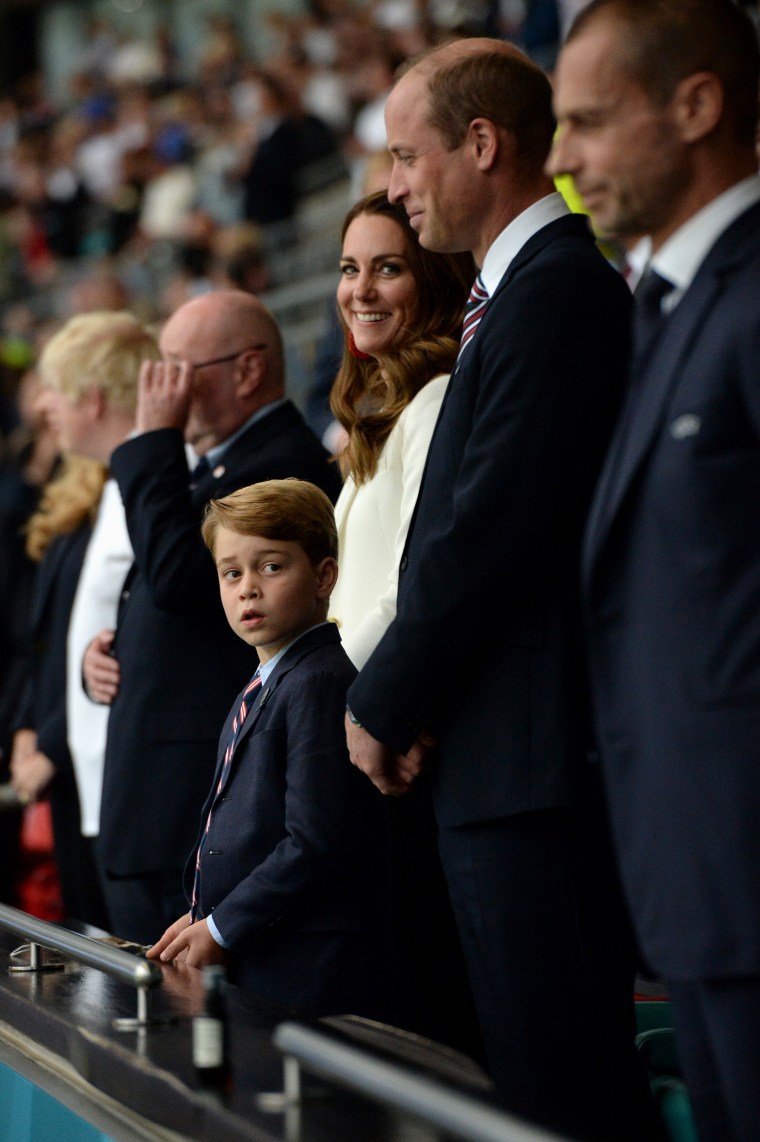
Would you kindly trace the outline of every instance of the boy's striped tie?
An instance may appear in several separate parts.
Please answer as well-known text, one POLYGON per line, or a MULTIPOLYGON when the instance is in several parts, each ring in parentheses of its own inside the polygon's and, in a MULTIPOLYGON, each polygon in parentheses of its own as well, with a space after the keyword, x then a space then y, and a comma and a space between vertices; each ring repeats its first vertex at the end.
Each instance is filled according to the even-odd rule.
POLYGON ((193 922, 196 918, 199 895, 201 852, 210 827, 214 803, 223 787, 239 735, 255 699, 255 692, 262 684, 262 677, 257 673, 244 690, 240 706, 234 716, 219 778, 212 803, 208 813, 203 834, 197 848, 191 907, 191 915, 193 922))

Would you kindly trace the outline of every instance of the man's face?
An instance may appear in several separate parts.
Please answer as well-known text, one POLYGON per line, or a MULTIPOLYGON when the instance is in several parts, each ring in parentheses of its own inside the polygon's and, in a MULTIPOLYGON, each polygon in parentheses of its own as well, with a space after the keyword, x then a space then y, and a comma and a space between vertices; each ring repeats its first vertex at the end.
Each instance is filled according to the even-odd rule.
POLYGON ((427 84, 424 76, 411 72, 401 79, 390 95, 385 111, 388 145, 394 160, 388 191, 389 199, 404 206, 413 228, 418 232, 421 246, 440 252, 457 252, 474 248, 478 237, 477 212, 472 209, 472 182, 465 147, 448 152, 442 135, 427 122, 428 106, 427 84))
POLYGON ((209 363, 221 357, 225 358, 237 348, 244 350, 245 344, 224 346, 210 340, 203 327, 194 314, 190 317, 180 310, 166 324, 160 336, 160 348, 164 360, 179 363, 186 360, 193 367, 190 375, 191 403, 184 432, 185 440, 193 446, 199 455, 231 436, 246 418, 236 392, 236 380, 240 367, 240 357, 209 363))
POLYGON ((688 152, 677 130, 674 100, 663 106, 654 104, 643 87, 626 73, 621 45, 625 29, 600 20, 567 44, 561 54, 555 75, 555 108, 560 129, 547 165, 548 175, 571 174, 600 235, 628 237, 650 234, 657 246, 681 223, 680 208, 689 180, 688 152))

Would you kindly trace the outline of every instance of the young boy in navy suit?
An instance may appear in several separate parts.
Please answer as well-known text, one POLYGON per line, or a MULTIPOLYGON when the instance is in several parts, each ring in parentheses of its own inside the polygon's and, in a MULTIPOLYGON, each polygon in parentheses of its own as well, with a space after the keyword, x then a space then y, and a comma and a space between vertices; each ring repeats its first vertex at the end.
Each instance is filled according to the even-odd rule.
POLYGON ((236 698, 222 732, 214 783, 202 812, 200 834, 184 875, 191 910, 169 927, 147 956, 194 966, 225 962, 233 982, 271 1000, 316 1016, 344 1012, 389 1018, 383 870, 385 864, 382 798, 349 762, 343 726, 346 691, 356 672, 341 646, 337 626, 326 621, 329 598, 337 577, 337 537, 332 506, 323 492, 307 482, 291 479, 261 482, 209 503, 202 532, 217 566, 222 603, 232 630, 258 651, 259 666, 245 690, 236 698))

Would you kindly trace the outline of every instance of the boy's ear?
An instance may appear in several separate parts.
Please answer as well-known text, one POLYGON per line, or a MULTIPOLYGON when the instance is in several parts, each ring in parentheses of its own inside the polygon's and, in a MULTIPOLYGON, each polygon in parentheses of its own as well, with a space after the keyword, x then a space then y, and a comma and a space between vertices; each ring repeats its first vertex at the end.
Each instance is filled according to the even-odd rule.
POLYGON ((328 598, 332 592, 337 581, 338 575, 338 565, 335 558, 329 556, 324 558, 316 565, 317 589, 317 598, 328 598))

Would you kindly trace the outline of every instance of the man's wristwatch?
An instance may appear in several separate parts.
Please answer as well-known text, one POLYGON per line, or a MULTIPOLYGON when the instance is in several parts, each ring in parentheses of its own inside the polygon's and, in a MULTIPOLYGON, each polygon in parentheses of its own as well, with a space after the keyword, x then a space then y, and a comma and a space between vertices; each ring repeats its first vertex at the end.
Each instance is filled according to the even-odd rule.
POLYGON ((347 716, 351 723, 360 728, 363 728, 362 724, 359 720, 355 715, 348 704, 346 707, 346 712, 347 716))

